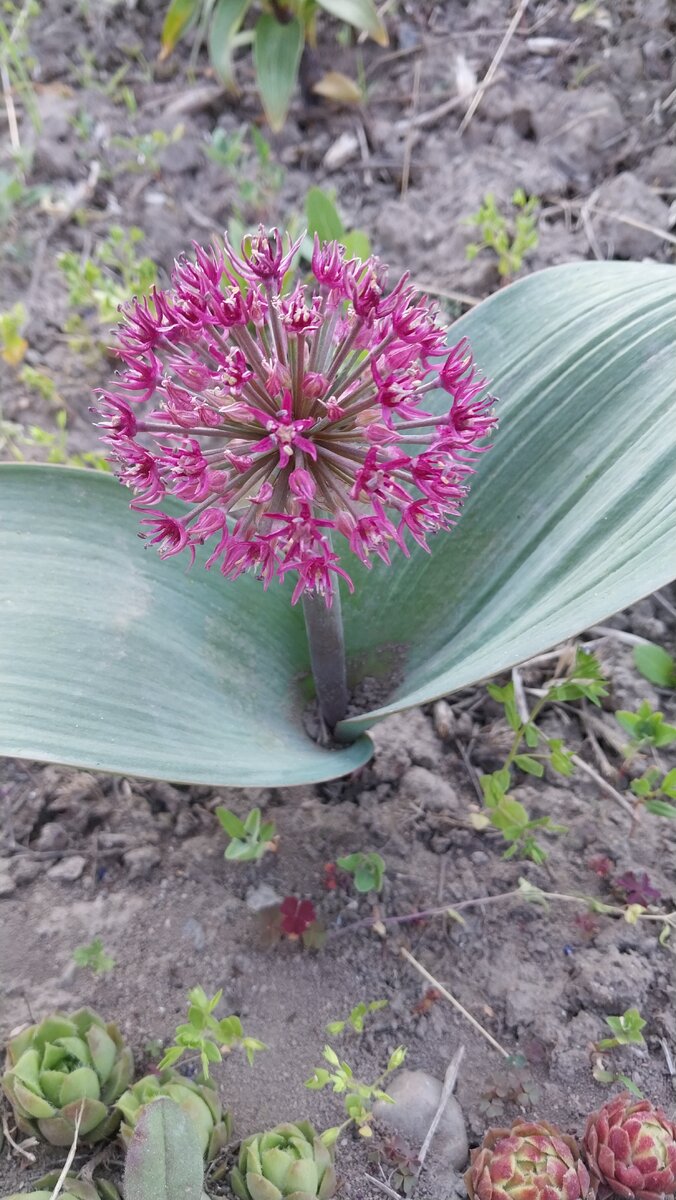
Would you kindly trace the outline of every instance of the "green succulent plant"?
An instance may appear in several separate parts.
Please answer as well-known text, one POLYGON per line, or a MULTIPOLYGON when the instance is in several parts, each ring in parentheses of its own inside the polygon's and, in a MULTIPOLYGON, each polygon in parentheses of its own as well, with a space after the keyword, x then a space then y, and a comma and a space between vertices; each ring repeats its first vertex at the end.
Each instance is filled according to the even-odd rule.
POLYGON ((197 1083, 173 1070, 166 1070, 156 1075, 148 1075, 138 1081, 123 1094, 116 1104, 122 1115, 120 1134, 124 1143, 128 1144, 141 1112, 147 1104, 163 1096, 175 1101, 182 1109, 192 1123, 198 1136, 203 1155, 210 1161, 225 1147, 231 1134, 231 1121, 229 1113, 224 1112, 216 1090, 204 1083, 197 1083))
MULTIPOLYGON (((106 1180, 91 1181, 80 1178, 75 1173, 69 1173, 66 1177, 63 1184, 63 1190, 59 1192, 60 1200, 120 1200, 120 1194, 115 1185, 106 1180)), ((35 1181, 35 1191, 15 1193, 1 1198, 3 1200, 51 1200, 54 1188, 60 1176, 60 1171, 56 1170, 35 1181)))
POLYGON ((336 1178, 331 1151, 323 1143, 309 1122, 301 1121, 295 1124, 282 1124, 267 1132, 250 1137, 243 1142, 240 1150, 238 1166, 231 1172, 231 1185, 239 1200, 325 1200, 335 1194, 336 1178))
POLYGON ((81 1009, 69 1015, 58 1012, 18 1034, 8 1041, 2 1087, 12 1106, 18 1128, 25 1133, 39 1136, 54 1145, 64 1146, 72 1144, 78 1118, 80 1140, 86 1143, 96 1142, 115 1134, 122 1115, 113 1105, 128 1086, 134 1072, 132 1055, 114 1024, 106 1024, 99 1015, 89 1009, 81 1009))

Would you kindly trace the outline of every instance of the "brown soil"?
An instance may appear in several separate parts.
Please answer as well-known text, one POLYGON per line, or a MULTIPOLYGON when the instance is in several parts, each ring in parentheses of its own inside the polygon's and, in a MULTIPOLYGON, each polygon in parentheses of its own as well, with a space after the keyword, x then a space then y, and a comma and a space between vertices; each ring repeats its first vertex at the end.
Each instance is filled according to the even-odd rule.
MULTIPOLYGON (((635 1005, 646 1020, 646 1045, 615 1051, 608 1065, 629 1075, 644 1093, 673 1112, 674 1095, 663 1044, 676 1056, 673 951, 658 943, 659 924, 632 925, 599 916, 596 928, 580 928, 574 907, 554 902, 548 910, 514 901, 466 909, 463 924, 446 916, 372 930, 367 922, 508 891, 524 876, 546 891, 587 893, 612 902, 612 890, 587 864, 600 854, 614 861, 614 874, 647 872, 666 912, 676 907, 676 827, 646 814, 638 824, 588 776, 519 780, 516 794, 532 812, 567 826, 566 835, 546 837, 550 855, 544 867, 504 860, 498 837, 470 830, 466 816, 477 802, 474 770, 496 769, 506 744, 499 711, 482 688, 452 697, 452 735, 428 709, 393 717, 377 728, 374 761, 354 777, 314 788, 248 790, 174 787, 11 761, 0 765, 0 853, 7 894, 0 901, 0 1035, 54 1008, 90 1004, 121 1025, 142 1065, 150 1061, 148 1042, 167 1039, 184 1012, 188 987, 224 988, 222 1011, 238 1012, 249 1032, 269 1044, 252 1069, 236 1054, 216 1074, 239 1136, 282 1120, 308 1115, 319 1127, 341 1120, 341 1098, 302 1087, 320 1059, 327 1021, 344 1016, 358 1000, 388 999, 361 1038, 345 1035, 339 1048, 363 1078, 376 1077, 395 1044, 408 1045, 409 1064, 442 1076, 459 1043, 467 1048, 456 1092, 475 1143, 486 1129, 487 1079, 502 1067, 498 1054, 442 999, 418 1011, 428 986, 399 955, 406 946, 509 1051, 525 1054, 540 1092, 536 1113, 575 1131, 612 1090, 593 1080, 589 1046, 608 1032, 603 1019, 635 1005), (264 882, 279 896, 311 896, 329 935, 323 951, 313 953, 287 941, 266 947, 251 895, 264 882), (259 804, 277 824, 280 848, 256 866, 228 865, 213 809, 223 803, 242 814, 259 804), (388 863, 385 887, 379 899, 324 888, 324 864, 357 849, 377 849, 388 863), (104 980, 74 966, 72 951, 98 935, 118 964, 104 980)), ((69 301, 55 257, 66 248, 84 251, 114 223, 143 228, 145 250, 165 272, 193 237, 205 241, 238 211, 244 221, 286 221, 312 184, 335 188, 346 223, 366 229, 385 261, 440 289, 483 296, 500 285, 491 254, 464 257, 472 233, 463 222, 490 190, 505 204, 517 186, 543 198, 539 246, 527 256, 524 271, 589 256, 667 259, 669 242, 617 216, 667 231, 676 183, 672 138, 675 22, 666 0, 598 5, 597 21, 571 22, 573 3, 533 3, 465 135, 457 133, 463 105, 435 117, 434 110, 455 93, 461 68, 484 76, 514 8, 500 0, 394 5, 391 54, 363 47, 369 101, 361 113, 341 111, 298 95, 284 132, 270 142, 285 171, 278 193, 249 160, 232 172, 205 155, 206 139, 216 127, 231 134, 259 115, 246 59, 239 101, 217 94, 201 60, 194 84, 185 79, 186 49, 160 68, 154 63, 163 5, 46 0, 30 31, 42 133, 22 124, 23 144, 33 152, 28 180, 57 200, 101 166, 93 193, 80 202, 84 220, 31 208, 12 224, 4 253, 2 309, 21 299, 29 310, 27 362, 54 377, 66 405, 74 451, 95 446, 87 414, 91 387, 103 382, 112 368, 101 354, 86 362, 71 353, 64 331, 69 301), (152 165, 129 167, 130 153, 114 140, 178 125, 185 131, 152 165), (123 65, 138 108, 130 113, 110 80, 123 65), (354 147, 338 170, 324 165, 339 141, 354 147), (257 185, 253 199, 241 176, 257 185)), ((597 770, 607 755, 610 780, 625 793, 612 711, 648 700, 676 721, 674 694, 657 691, 634 671, 629 643, 608 635, 598 646, 612 683, 601 732, 578 711, 558 710, 543 718, 550 736, 562 736, 597 770)), ((613 620, 614 627, 676 649, 676 595, 668 590, 613 620)), ((342 1197, 378 1200, 365 1140, 347 1137, 338 1155, 342 1197)), ((47 408, 1 363, 5 418, 50 426, 47 408)), ((0 1154, 0 1193, 24 1185, 60 1156, 40 1147, 37 1165, 25 1163, 6 1146, 0 1154)), ((335 45, 326 43, 316 61, 335 66, 335 45)), ((422 1179, 417 1197, 441 1200, 440 1192, 422 1179)), ((537 687, 544 675, 534 667, 524 679, 537 687)), ((498 1124, 519 1115, 508 1102, 498 1124)))

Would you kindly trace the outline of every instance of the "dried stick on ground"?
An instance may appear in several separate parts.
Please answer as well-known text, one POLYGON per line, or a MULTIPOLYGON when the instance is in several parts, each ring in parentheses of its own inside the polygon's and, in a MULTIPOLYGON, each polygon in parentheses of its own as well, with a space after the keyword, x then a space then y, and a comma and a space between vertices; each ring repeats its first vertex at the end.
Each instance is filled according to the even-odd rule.
POLYGON ((503 1057, 509 1058, 510 1054, 460 1003, 420 962, 405 948, 401 948, 400 952, 403 957, 449 1001, 452 1005, 503 1057))
POLYGON ((511 22, 485 75, 478 87, 459 127, 459 134, 464 133, 478 108, 485 92, 491 83, 528 6, 529 0, 521 0, 511 22))
POLYGON ((418 1176, 424 1165, 431 1143, 439 1125, 448 1101, 455 1087, 461 1063, 465 1053, 465 1048, 462 1044, 456 1052, 447 1069, 438 1106, 422 1145, 419 1155, 419 1163, 418 1176))

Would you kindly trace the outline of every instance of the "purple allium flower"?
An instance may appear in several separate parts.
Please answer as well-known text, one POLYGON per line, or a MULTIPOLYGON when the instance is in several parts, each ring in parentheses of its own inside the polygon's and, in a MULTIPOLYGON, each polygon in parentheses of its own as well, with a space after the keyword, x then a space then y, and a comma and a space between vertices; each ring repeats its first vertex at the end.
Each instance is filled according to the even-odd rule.
POLYGON ((353 585, 341 561, 340 548, 347 548, 368 567, 374 554, 388 564, 394 546, 407 555, 406 534, 427 550, 427 535, 451 527, 457 518, 480 442, 495 424, 485 380, 475 368, 466 338, 449 351, 437 308, 419 294, 404 275, 389 293, 385 291, 386 270, 377 259, 347 260, 342 245, 315 240, 310 283, 299 280, 289 289, 286 277, 300 245, 262 228, 236 254, 226 237, 224 249, 195 246, 195 259, 176 262, 171 288, 125 306, 116 349, 125 366, 109 389, 101 392, 96 410, 121 481, 136 494, 131 506, 143 513, 143 534, 165 557, 210 542, 208 562, 232 579, 251 569, 267 587, 273 579, 294 578, 293 604, 305 592, 319 593, 330 607, 338 575, 353 585), (450 396, 449 411, 438 417, 425 410, 425 396, 437 388, 450 396), (166 515, 159 506, 170 495, 186 504, 185 516, 166 515))

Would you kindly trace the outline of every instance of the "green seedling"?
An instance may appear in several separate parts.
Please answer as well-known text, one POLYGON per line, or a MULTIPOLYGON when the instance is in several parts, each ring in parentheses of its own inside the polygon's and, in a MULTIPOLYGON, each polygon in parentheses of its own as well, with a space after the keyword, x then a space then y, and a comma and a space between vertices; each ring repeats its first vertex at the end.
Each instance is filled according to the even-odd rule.
POLYGON ((337 866, 352 876, 356 890, 361 893, 378 892, 382 890, 386 865, 384 860, 377 852, 356 852, 350 855, 337 859, 337 866))
POLYGON ((73 952, 73 959, 77 966, 88 969, 95 975, 107 975, 116 967, 116 960, 106 952, 101 939, 96 937, 88 944, 77 947, 73 952))
POLYGON ((676 741, 676 726, 667 724, 661 712, 653 711, 648 701, 643 701, 635 714, 622 709, 615 712, 615 716, 619 724, 630 736, 630 741, 626 753, 627 758, 631 757, 634 753, 648 749, 657 750, 670 745, 676 741))
POLYGON ((178 123, 170 133, 158 129, 130 136, 116 135, 110 139, 110 145, 130 155, 114 169, 120 173, 133 173, 144 172, 157 176, 161 170, 160 153, 181 140, 185 132, 185 127, 178 123))
POLYGON ((339 1035, 348 1027, 358 1034, 363 1032, 366 1016, 387 1007, 388 1002, 383 999, 370 1002, 360 1002, 352 1009, 347 1019, 331 1022, 326 1027, 327 1032, 332 1036, 339 1035))
POLYGON ((537 197, 528 197, 522 188, 517 188, 512 197, 512 213, 506 216, 499 210, 495 196, 488 192, 478 211, 467 218, 466 223, 477 227, 480 240, 470 243, 466 248, 466 257, 471 261, 483 250, 488 249, 496 255, 498 273, 503 278, 512 277, 520 271, 523 265, 524 256, 538 245, 537 212, 539 201, 537 197))
POLYGON ((663 772, 657 767, 651 767, 639 778, 631 781, 630 789, 647 811, 656 815, 676 819, 676 806, 668 801, 676 799, 676 769, 673 769, 661 778, 663 772))
POLYGON ((641 674, 658 687, 676 689, 676 659, 660 646, 650 642, 635 646, 633 654, 634 663, 641 674))
POLYGON ((330 1085, 334 1093, 346 1095, 344 1101, 347 1118, 341 1125, 326 1130, 322 1135, 322 1140, 328 1146, 333 1146, 344 1130, 353 1122, 361 1137, 372 1137, 371 1123, 373 1119, 372 1104, 376 1100, 393 1103, 391 1098, 381 1086, 388 1075, 402 1065, 406 1056, 406 1048, 398 1046, 390 1056, 386 1070, 374 1083, 368 1084, 356 1079, 353 1070, 346 1061, 340 1059, 332 1047, 326 1045, 323 1052, 323 1058, 329 1064, 328 1068, 321 1066, 316 1068, 312 1076, 306 1081, 305 1086, 312 1090, 321 1090, 330 1085))
POLYGON ((596 1043, 596 1049, 602 1052, 626 1045, 644 1045, 645 1041, 642 1032, 647 1023, 636 1008, 630 1008, 621 1015, 617 1016, 610 1016, 606 1018, 606 1023, 611 1029, 613 1036, 609 1038, 605 1038, 596 1043))
POLYGON ((243 1048, 248 1061, 252 1066, 256 1052, 267 1048, 263 1042, 245 1035, 240 1018, 234 1015, 219 1019, 213 1015, 222 997, 222 988, 210 999, 201 987, 197 986, 188 992, 188 1020, 176 1027, 174 1042, 169 1046, 159 1064, 160 1069, 171 1067, 188 1051, 199 1057, 204 1078, 209 1079, 209 1064, 220 1063, 224 1055, 236 1048, 243 1048))
POLYGON ((636 1008, 630 1008, 621 1015, 607 1017, 606 1021, 612 1032, 612 1037, 602 1039, 593 1046, 598 1056, 593 1060, 592 1075, 600 1083, 619 1083, 636 1096, 642 1097, 641 1092, 630 1078, 624 1074, 607 1070, 601 1055, 620 1046, 633 1045, 645 1045, 642 1029, 647 1025, 636 1008))
POLYGON ((225 807, 218 807, 215 812, 222 827, 231 840, 225 850, 225 859, 242 862, 257 861, 267 852, 276 849, 276 827, 273 821, 263 823, 260 808, 254 808, 243 821, 225 807))
POLYGON ((9 366, 16 367, 21 363, 28 347, 28 343, 22 333, 27 321, 27 313, 25 307, 20 301, 5 312, 0 313, 0 356, 9 366))
POLYGON ((509 845, 503 857, 509 858, 519 854, 538 863, 545 861, 547 854, 534 835, 533 830, 542 829, 552 833, 565 832, 565 827, 554 825, 548 817, 531 820, 525 806, 510 794, 513 767, 531 776, 542 778, 547 765, 558 774, 568 778, 574 771, 573 756, 561 740, 548 738, 538 727, 537 720, 543 708, 550 702, 573 702, 584 698, 598 706, 607 692, 600 665, 595 657, 578 647, 573 667, 565 678, 553 681, 538 699, 524 721, 519 714, 513 682, 503 686, 488 684, 488 693, 503 707, 505 718, 514 734, 511 748, 501 768, 493 773, 479 777, 486 810, 473 815, 471 821, 475 828, 482 829, 490 825, 499 830, 509 845))
MULTIPOLYGON (((144 237, 143 231, 134 226, 126 230, 119 226, 111 226, 107 237, 96 245, 91 256, 84 257, 73 252, 65 252, 58 257, 57 262, 68 284, 69 302, 76 310, 92 310, 100 326, 108 326, 120 319, 119 307, 134 296, 141 297, 149 291, 156 278, 157 268, 151 258, 139 256, 139 246, 144 237)), ((70 321, 70 331, 74 331, 81 322, 77 317, 75 323, 70 321)))

